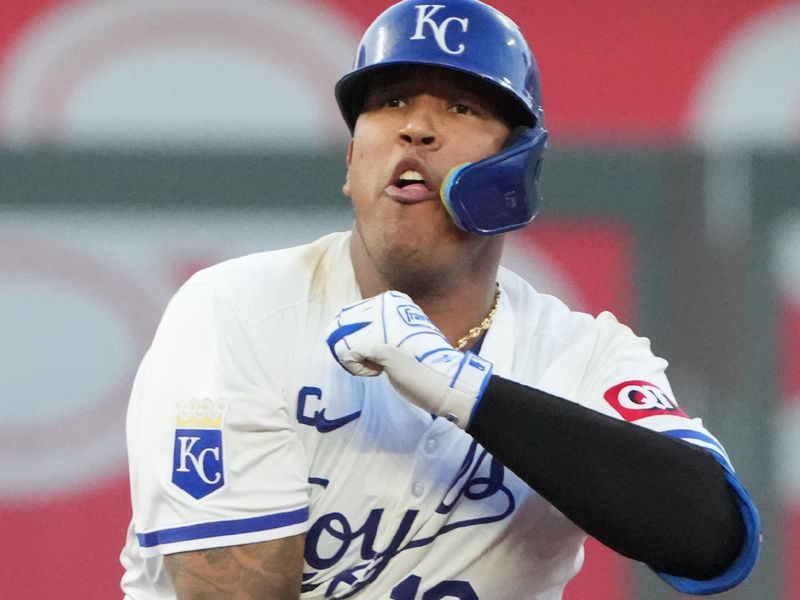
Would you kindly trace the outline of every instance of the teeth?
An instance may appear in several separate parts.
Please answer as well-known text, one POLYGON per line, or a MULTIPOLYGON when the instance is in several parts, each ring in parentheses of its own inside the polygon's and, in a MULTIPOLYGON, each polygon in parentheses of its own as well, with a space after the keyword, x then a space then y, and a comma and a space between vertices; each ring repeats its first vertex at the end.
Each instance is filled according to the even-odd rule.
POLYGON ((400 180, 419 181, 424 181, 423 176, 417 171, 409 169, 403 172, 400 176, 400 180))

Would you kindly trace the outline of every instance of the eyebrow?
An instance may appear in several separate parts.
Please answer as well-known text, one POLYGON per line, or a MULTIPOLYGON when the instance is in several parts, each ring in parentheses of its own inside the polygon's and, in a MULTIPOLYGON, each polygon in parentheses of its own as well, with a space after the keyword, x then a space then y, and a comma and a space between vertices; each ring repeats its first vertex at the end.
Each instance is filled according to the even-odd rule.
MULTIPOLYGON (((365 99, 375 94, 380 94, 403 93, 411 95, 418 95, 424 93, 440 94, 445 90, 438 89, 434 86, 427 86, 418 82, 410 81, 383 81, 375 80, 368 87, 365 94, 365 99)), ((484 97, 467 86, 455 83, 446 90, 446 96, 455 99, 460 99, 483 106, 490 109, 492 105, 491 99, 484 97)))
MULTIPOLYGON (((463 101, 485 111, 510 126, 508 101, 499 90, 494 90, 486 84, 484 89, 478 81, 479 91, 475 89, 476 85, 472 78, 459 77, 457 73, 447 78, 450 99, 463 101), (480 92, 485 89, 485 94, 480 92)), ((371 79, 366 85, 362 100, 362 107, 366 107, 369 102, 378 95, 406 93, 411 96, 427 92, 436 93, 436 82, 432 86, 429 80, 424 82, 414 77, 412 70, 405 71, 405 76, 398 76, 398 71, 387 70, 383 72, 375 73, 371 79)))

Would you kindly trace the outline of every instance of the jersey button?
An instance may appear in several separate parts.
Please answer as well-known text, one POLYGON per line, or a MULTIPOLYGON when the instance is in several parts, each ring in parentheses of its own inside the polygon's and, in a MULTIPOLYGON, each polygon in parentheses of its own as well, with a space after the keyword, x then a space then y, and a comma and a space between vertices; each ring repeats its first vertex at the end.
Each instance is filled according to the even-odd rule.
POLYGON ((412 492, 415 497, 420 497, 424 494, 425 490, 425 486, 422 482, 418 481, 413 483, 412 488, 412 492))
POLYGON ((438 446, 438 441, 434 438, 429 438, 425 443, 425 450, 427 454, 435 454, 438 446))

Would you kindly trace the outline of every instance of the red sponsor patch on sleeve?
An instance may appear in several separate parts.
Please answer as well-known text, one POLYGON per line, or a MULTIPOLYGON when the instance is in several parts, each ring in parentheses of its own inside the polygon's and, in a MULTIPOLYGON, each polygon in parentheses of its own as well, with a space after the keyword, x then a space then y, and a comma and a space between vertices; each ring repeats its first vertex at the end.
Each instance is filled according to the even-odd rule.
POLYGON ((631 380, 617 384, 606 391, 604 395, 605 400, 627 421, 635 421, 647 417, 664 414, 685 417, 689 418, 680 408, 675 400, 670 397, 658 387, 646 381, 631 380))

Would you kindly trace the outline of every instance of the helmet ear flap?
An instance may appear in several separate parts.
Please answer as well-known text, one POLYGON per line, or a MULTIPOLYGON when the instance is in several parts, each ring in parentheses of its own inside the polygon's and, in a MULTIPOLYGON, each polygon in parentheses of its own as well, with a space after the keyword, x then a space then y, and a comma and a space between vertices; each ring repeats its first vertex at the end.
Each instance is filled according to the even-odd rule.
POLYGON ((524 134, 528 132, 532 128, 522 125, 518 125, 511 130, 508 136, 503 145, 501 150, 507 149, 513 146, 524 134))
POLYGON ((531 222, 537 213, 539 201, 538 182, 543 154, 547 146, 547 133, 545 129, 520 126, 512 130, 503 148, 496 154, 474 163, 466 163, 453 168, 442 183, 440 194, 443 204, 458 227, 470 233, 486 236, 520 229, 531 222))

